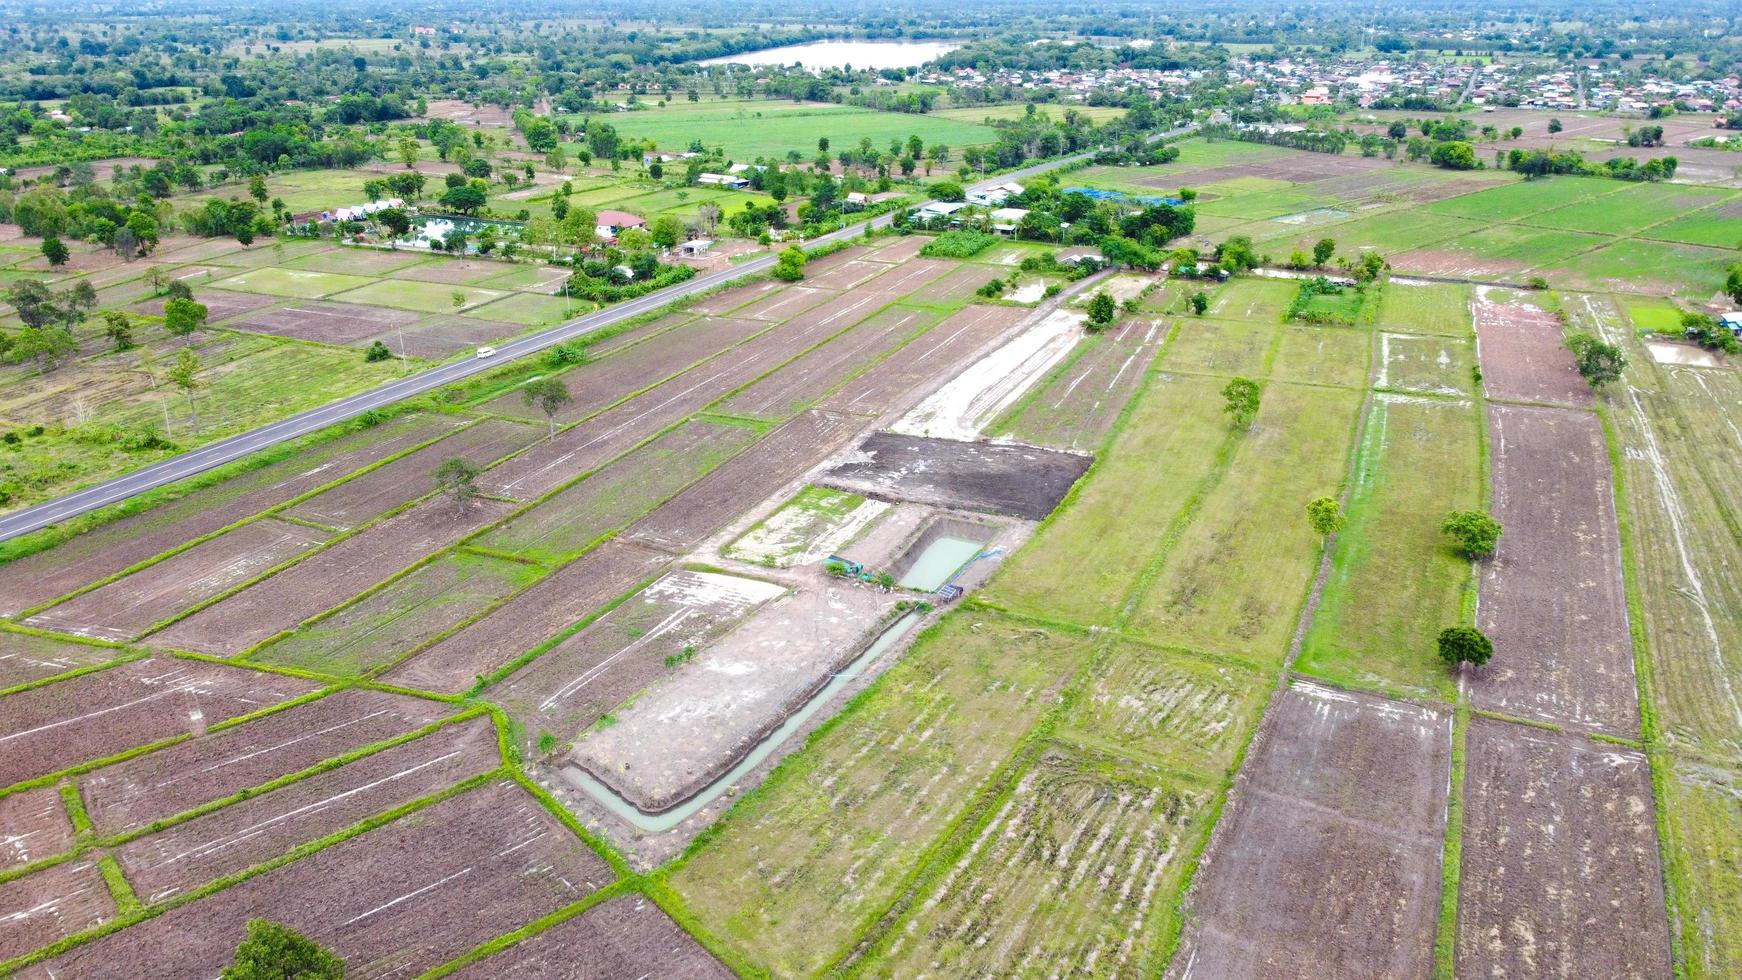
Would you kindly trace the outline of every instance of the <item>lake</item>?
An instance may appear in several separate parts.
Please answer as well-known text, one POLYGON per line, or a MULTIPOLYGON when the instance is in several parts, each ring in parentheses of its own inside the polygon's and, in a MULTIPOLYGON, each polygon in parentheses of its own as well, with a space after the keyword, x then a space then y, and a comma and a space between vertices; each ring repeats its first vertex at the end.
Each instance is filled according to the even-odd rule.
POLYGON ((798 63, 809 69, 852 67, 862 69, 904 68, 922 65, 962 46, 958 43, 942 41, 882 41, 825 40, 754 51, 702 61, 701 64, 787 65, 798 63))

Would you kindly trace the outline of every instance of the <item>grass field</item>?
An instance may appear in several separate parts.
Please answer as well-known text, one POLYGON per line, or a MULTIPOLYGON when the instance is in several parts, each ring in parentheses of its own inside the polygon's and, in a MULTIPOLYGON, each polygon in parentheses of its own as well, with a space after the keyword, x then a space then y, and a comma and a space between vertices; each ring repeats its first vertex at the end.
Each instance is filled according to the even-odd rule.
POLYGON ((892 139, 906 140, 910 135, 919 135, 927 144, 942 143, 954 149, 993 142, 997 133, 981 123, 926 115, 891 113, 849 106, 774 100, 719 100, 695 104, 673 103, 665 107, 599 117, 629 140, 650 139, 663 151, 685 151, 694 139, 706 146, 723 148, 729 158, 745 162, 758 157, 784 157, 789 150, 798 150, 806 161, 815 156, 819 138, 829 138, 832 147, 845 148, 857 146, 861 138, 869 138, 880 150, 892 139))
POLYGON ((1733 192, 1669 184, 1639 184, 1549 211, 1536 214, 1524 220, 1528 223, 1545 227, 1617 235, 1635 235, 1647 228, 1664 222, 1677 215, 1713 205, 1733 196, 1733 192))
POLYGON ((407 280, 384 279, 362 285, 333 298, 343 302, 377 305, 428 313, 449 312, 498 300, 510 295, 503 291, 467 285, 434 284, 407 280), (454 301, 457 294, 461 302, 454 301))
POLYGON ((1489 221, 1508 221, 1527 217, 1590 198, 1613 194, 1628 186, 1624 183, 1607 179, 1559 176, 1537 181, 1521 181, 1505 184, 1430 204, 1424 210, 1433 213, 1489 221))
POLYGON ((269 267, 252 270, 212 283, 217 288, 291 298, 308 299, 320 298, 371 284, 371 279, 360 276, 269 267))
POLYGON ((1284 328, 1271 374, 1275 380, 1359 388, 1366 387, 1371 334, 1332 327, 1300 327, 1284 328))
POLYGON ((1669 241, 1733 249, 1742 248, 1742 230, 1738 226, 1737 215, 1727 213, 1731 207, 1707 209, 1682 216, 1651 228, 1645 237, 1669 241))
POLYGON ((1379 328, 1390 332, 1468 337, 1473 331, 1469 304, 1472 298, 1471 287, 1458 284, 1390 285, 1385 289, 1379 303, 1376 323, 1379 328))

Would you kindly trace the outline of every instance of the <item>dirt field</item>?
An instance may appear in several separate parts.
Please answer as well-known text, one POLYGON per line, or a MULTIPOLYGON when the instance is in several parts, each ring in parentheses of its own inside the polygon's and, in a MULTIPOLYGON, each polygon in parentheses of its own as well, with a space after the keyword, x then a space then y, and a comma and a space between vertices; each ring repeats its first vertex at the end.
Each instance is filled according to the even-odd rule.
POLYGON ((811 411, 784 425, 667 502, 629 529, 628 540, 676 552, 689 549, 739 516, 745 510, 808 471, 857 434, 861 420, 830 412, 811 411))
POLYGON ((459 692, 471 687, 477 677, 492 671, 576 623, 643 580, 655 575, 671 561, 670 556, 614 541, 605 544, 563 568, 468 627, 443 640, 383 676, 390 683, 448 693, 459 692))
POLYGON ((181 499, 78 536, 50 550, 0 566, 0 613, 12 614, 67 593, 337 479, 347 473, 432 438, 461 423, 459 419, 413 416, 328 442, 319 447, 231 479, 181 499))
POLYGON ((63 802, 56 787, 43 787, 0 798, 0 827, 5 828, 0 840, 0 873, 70 850, 73 843, 74 832, 63 802))
POLYGON ((726 980, 734 975, 650 901, 636 894, 612 899, 452 975, 460 980, 574 980, 578 978, 663 977, 686 980, 726 980))
POLYGON ((0 631, 0 690, 115 659, 122 652, 108 647, 69 642, 22 633, 0 631))
POLYGON ((883 500, 905 500, 945 507, 1039 520, 1045 518, 1089 467, 1090 457, 1028 447, 952 441, 878 432, 866 438, 853 458, 829 470, 819 483, 883 500))
MULTIPOLYGON (((274 297, 260 294, 201 288, 196 300, 208 308, 208 322, 216 323, 272 305, 280 300, 274 297)), ((154 316, 162 316, 167 296, 138 302, 132 306, 133 311, 154 316)), ((245 329, 254 329, 246 323, 236 325, 245 329)), ((298 333, 280 333, 286 336, 303 336, 298 333)), ((272 330, 260 330, 259 332, 271 333, 278 332, 272 330)), ((274 317, 272 313, 263 313, 263 317, 274 317)), ((310 336, 305 339, 320 339, 310 336)))
POLYGON ((367 690, 350 689, 211 735, 190 740, 95 771, 79 779, 81 797, 96 832, 107 835, 132 830, 298 771, 369 744, 397 736, 433 722, 449 712, 436 702, 367 690))
POLYGON ((950 316, 918 338, 848 383, 821 403, 824 408, 861 414, 876 415, 889 410, 918 387, 933 380, 952 376, 965 360, 1005 331, 1026 319, 1029 311, 1012 307, 970 306, 950 316))
MULTIPOLYGON (((358 344, 396 328, 410 325, 420 318, 416 313, 379 307, 335 302, 299 302, 281 308, 254 313, 231 325, 238 329, 331 344, 358 344)), ((390 347, 397 355, 399 347, 391 342, 390 347)))
POLYGON ((0 732, 0 786, 6 786, 176 735, 199 733, 212 724, 262 709, 316 689, 316 684, 292 678, 265 675, 209 664, 155 658, 124 664, 6 697, 4 730, 0 732))
POLYGON ((1266 714, 1188 897, 1188 926, 1169 975, 1205 978, 1243 976, 1427 977, 1431 974, 1451 746, 1449 713, 1296 682, 1266 714))
POLYGON ((1456 967, 1460 976, 1671 976, 1668 931, 1653 814, 1653 793, 1646 761, 1639 752, 1476 716, 1469 725, 1456 967))
POLYGON ((1505 527, 1496 555, 1481 569, 1478 624, 1495 642, 1494 660, 1471 673, 1470 694, 1473 704, 1518 716, 1599 728, 1627 736, 1638 732, 1637 697, 1620 562, 1620 544, 1604 436, 1598 418, 1586 412, 1495 405, 1490 407, 1494 515, 1505 527))
MULTIPOLYGON (((492 341, 514 336, 526 330, 524 325, 469 316, 439 314, 419 321, 415 327, 401 331, 390 331, 366 339, 382 341, 397 355, 403 342, 406 357, 440 359, 459 351, 467 350, 492 341)), ((396 278, 405 274, 396 273, 396 278)))
POLYGON ((460 513, 449 499, 432 499, 372 527, 179 622, 151 638, 154 645, 222 655, 238 653, 348 599, 509 512, 510 505, 494 500, 474 500, 460 513))
POLYGON ((0 963, 108 920, 116 914, 114 902, 92 856, 48 867, 24 878, 0 884, 0 963))
POLYGON ((435 490, 434 473, 447 458, 460 457, 481 468, 547 435, 544 427, 489 419, 484 419, 437 442, 297 504, 286 512, 289 516, 339 529, 353 528, 435 490))
POLYGON ((347 976, 361 978, 416 975, 486 940, 572 903, 610 880, 608 867, 516 785, 497 783, 462 794, 411 816, 122 931, 81 946, 19 974, 33 980, 74 976, 153 980, 215 975, 231 961, 248 919, 264 910, 346 960, 347 976))
POLYGON ((386 750, 263 795, 258 796, 124 845, 115 852, 129 881, 143 901, 156 902, 282 854, 297 845, 336 832, 372 814, 388 810, 500 765, 494 725, 486 717, 447 727, 415 741, 386 750))
MULTIPOLYGON (((772 322, 787 321, 809 310, 828 304, 829 310, 819 315, 837 319, 857 311, 862 304, 851 300, 834 303, 842 297, 838 292, 807 285, 793 285, 771 291, 756 301, 734 311, 734 316, 772 322), (840 313, 831 312, 836 306, 845 307, 840 313)), ((845 326, 850 320, 838 324, 845 326)))
POLYGON ((1054 374, 1020 408, 991 428, 995 434, 1008 434, 1024 442, 1071 451, 1091 452, 1099 448, 1125 405, 1138 388, 1168 331, 1164 322, 1132 320, 1099 337, 1086 340, 1082 355, 1054 374))
POLYGON ((1086 315, 1044 307, 1029 314, 1022 331, 943 384, 893 425, 892 431, 911 435, 963 440, 976 440, 1012 405, 1062 363, 1084 336, 1080 326, 1086 315))
POLYGON ((540 738, 548 732, 562 747, 613 708, 672 672, 686 650, 703 650, 753 611, 782 592, 783 586, 722 574, 681 570, 671 573, 529 663, 491 691, 491 697, 517 721, 524 736, 522 748, 529 759, 548 752, 536 750, 540 738))
POLYGON ((236 528, 145 569, 53 607, 26 620, 28 626, 115 641, 130 640, 179 613, 245 583, 281 563, 292 560, 325 542, 331 534, 268 517, 236 528))
POLYGON ((799 357, 722 403, 719 410, 727 414, 782 420, 803 409, 887 353, 897 349, 935 320, 935 314, 915 309, 894 307, 873 315, 799 357))
POLYGON ((1478 347, 1485 391, 1494 398, 1583 406, 1591 403, 1590 388, 1578 374, 1571 355, 1563 346, 1563 328, 1558 318, 1544 310, 1530 309, 1515 303, 1501 304, 1479 297, 1474 305, 1478 347))

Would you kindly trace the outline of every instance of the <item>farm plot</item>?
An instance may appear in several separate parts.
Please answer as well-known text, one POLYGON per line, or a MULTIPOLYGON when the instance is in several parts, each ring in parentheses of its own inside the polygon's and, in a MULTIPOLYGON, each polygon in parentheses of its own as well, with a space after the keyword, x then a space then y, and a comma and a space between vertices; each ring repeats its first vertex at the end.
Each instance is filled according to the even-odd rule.
POLYGON ((1627 185, 1609 179, 1558 176, 1545 180, 1519 181, 1428 204, 1423 210, 1433 214, 1446 214, 1493 222, 1515 220, 1589 198, 1612 195, 1627 185))
POLYGON ((1007 562, 987 588, 988 598, 1007 608, 1084 625, 1110 625, 1123 606, 1133 583, 1183 509, 1185 501, 1213 470, 1218 447, 1225 442, 1228 431, 1214 379, 1158 375, 1139 397, 1129 419, 1069 506, 1038 530, 1032 542, 1007 562))
POLYGON ((992 434, 1008 435, 1031 444, 1088 453, 1100 447, 1131 397, 1136 393, 1168 332, 1160 321, 1129 320, 1112 332, 1080 341, 1077 353, 1014 409, 989 428, 992 434))
POLYGON ((25 633, 0 630, 0 691, 109 661, 121 655, 123 651, 108 646, 67 641, 25 633))
POLYGON ((448 500, 434 498, 341 541, 299 563, 207 607, 152 636, 153 645, 224 655, 239 653, 353 597, 500 518, 511 508, 495 500, 475 500, 461 510, 448 500))
POLYGON ((450 312, 480 305, 510 295, 507 291, 489 289, 468 285, 439 285, 394 279, 360 280, 362 284, 343 292, 341 298, 343 302, 399 308, 426 313, 450 312), (456 303, 453 296, 458 293, 462 301, 456 303))
POLYGON ((1232 280, 1212 295, 1208 314, 1228 319, 1272 323, 1279 322, 1298 292, 1298 285, 1294 280, 1243 277, 1232 280))
MULTIPOLYGON (((276 301, 272 296, 202 288, 197 296, 197 301, 208 307, 208 322, 218 323, 261 308, 274 305, 276 301)), ((133 304, 132 311, 161 317, 167 297, 156 297, 133 304)), ((228 325, 244 329, 254 329, 250 324, 254 317, 247 317, 240 323, 228 325)), ((269 329, 257 331, 267 333, 280 333, 269 329)), ((281 334, 289 336, 302 336, 302 334, 281 334)), ((313 336, 304 339, 318 339, 313 336)), ((272 316, 268 313, 259 316, 272 316)))
POLYGON ((875 246, 864 258, 881 263, 901 265, 918 257, 920 250, 932 241, 932 237, 923 235, 913 235, 894 238, 883 244, 875 246))
POLYGON ((894 929, 894 939, 866 972, 876 976, 1020 976, 1038 973, 1113 976, 1155 975, 1160 969, 1172 898, 1184 881, 1189 843, 1204 832, 1202 817, 1209 792, 1156 768, 1055 746, 1047 748, 912 919, 894 929))
POLYGON ((202 735, 95 771, 79 780, 80 794, 95 831, 104 835, 134 830, 301 770, 376 742, 394 738, 436 721, 446 713, 445 707, 434 702, 375 691, 348 689, 211 734, 202 735))
POLYGON ((1470 563, 1455 552, 1439 530, 1439 523, 1450 511, 1479 509, 1481 484, 1478 415, 1469 403, 1379 395, 1371 403, 1349 502, 1349 523, 1336 539, 1331 570, 1296 667, 1341 684, 1403 691, 1413 696, 1449 698, 1454 692, 1433 646, 1439 629, 1462 620, 1463 593, 1472 585, 1470 563))
POLYGON ((1004 332, 1027 319, 1028 311, 1009 307, 971 306, 952 315, 853 380, 822 402, 822 408, 861 414, 880 414, 932 379, 953 376, 963 361, 1004 332))
POLYGON ((1365 332, 1326 327, 1293 326, 1282 330, 1270 376, 1278 381, 1357 388, 1363 388, 1367 385, 1370 356, 1370 335, 1365 332))
POLYGON ((1392 256, 1390 261, 1399 272, 1449 277, 1476 278, 1518 277, 1526 269, 1558 263, 1612 241, 1604 237, 1573 232, 1540 229, 1517 225, 1495 225, 1440 242, 1434 246, 1392 256))
POLYGON ((1067 357, 1081 337, 1085 314, 1056 310, 1030 317, 1027 326, 1017 335, 958 374, 895 423, 890 431, 908 435, 972 441, 1067 357))
POLYGON ((1124 641, 1116 644, 1097 666, 1077 708, 1064 722, 1070 739, 1135 758, 1157 762, 1175 771, 1215 774, 1228 770, 1257 718, 1271 685, 1257 672, 1231 662, 1204 659, 1174 650, 1163 650, 1124 641))
MULTIPOLYGON (((897 596, 856 582, 826 580, 772 602, 718 643, 699 650, 693 662, 655 684, 630 705, 615 713, 618 723, 588 732, 577 741, 572 760, 640 809, 657 813, 684 801, 725 772, 848 661, 871 642, 878 626, 890 620, 897 596)), ((757 583, 764 598, 780 587, 757 583)))
MULTIPOLYGON (((558 422, 572 422, 592 414, 652 384, 671 378, 768 328, 760 321, 706 317, 677 326, 558 375, 574 398, 555 415, 558 422)), ((538 405, 527 405, 520 391, 513 391, 482 405, 483 412, 544 421, 545 417, 538 405)))
POLYGON ((1048 516, 1088 468, 1090 457, 1023 446, 930 439, 880 432, 865 438, 853 457, 829 470, 819 482, 843 490, 885 500, 904 500, 936 506, 1012 516, 1037 521, 1048 516))
MULTIPOLYGON (((315 299, 369 285, 374 281, 363 276, 264 267, 245 272, 214 283, 215 288, 297 299, 315 299)), ((367 302, 358 296, 356 301, 367 302)))
MULTIPOLYGON (((940 287, 946 274, 961 268, 957 262, 931 258, 919 257, 907 260, 896 268, 854 292, 873 297, 879 306, 907 297, 908 302, 921 303, 929 302, 934 288, 940 287)), ((873 253, 881 257, 887 253, 873 253)))
POLYGON ((656 904, 640 895, 627 895, 604 902, 451 975, 460 980, 495 980, 507 977, 516 980, 571 980, 576 977, 680 977, 686 980, 728 980, 735 975, 666 915, 656 904))
MULTIPOLYGON (((1658 827, 1671 868, 1665 875, 1672 889, 1672 929, 1678 934, 1688 977, 1715 980, 1736 976, 1742 969, 1742 879, 1733 870, 1742 863, 1742 774, 1692 761, 1674 760, 1671 776, 1658 782, 1665 792, 1661 811, 1667 821, 1658 827)), ((1666 756, 1655 765, 1671 765, 1666 756)))
POLYGON ((858 925, 887 907, 903 886, 912 858, 929 850, 978 796, 1088 657, 1095 641, 1085 634, 1033 627, 986 612, 957 610, 919 638, 910 652, 887 671, 867 695, 854 701, 800 753, 791 756, 723 818, 713 835, 670 873, 670 882, 694 912, 759 967, 781 975, 815 975, 850 941, 858 925))
POLYGON ((1742 216, 1742 208, 1734 203, 1683 215, 1653 228, 1643 236, 1653 239, 1724 248, 1736 248, 1742 245, 1742 236, 1738 233, 1737 219, 1742 216))
POLYGON ((148 567, 34 615, 26 623, 38 628, 115 641, 130 640, 187 610, 254 579, 270 569, 297 558, 325 542, 331 533, 266 517, 241 526, 148 567))
POLYGON ((535 659, 491 690, 491 699, 508 710, 523 736, 523 750, 530 756, 547 733, 562 747, 614 708, 671 673, 736 626, 755 609, 785 592, 784 586, 726 574, 678 570, 662 578, 535 659))
POLYGON ((4 697, 5 729, 0 734, 0 786, 8 786, 164 739, 203 732, 208 726, 270 707, 314 690, 316 685, 299 679, 262 675, 211 664, 164 659, 130 662, 4 697))
POLYGON ((404 350, 405 356, 413 358, 441 359, 460 351, 496 340, 514 336, 523 330, 518 325, 474 318, 470 316, 441 314, 423 318, 410 327, 383 333, 368 339, 381 341, 396 354, 404 350))
POLYGON ((1594 288, 1659 296, 1672 293, 1703 302, 1711 297, 1714 284, 1723 283, 1727 268, 1737 260, 1737 251, 1630 239, 1624 239, 1578 256, 1577 261, 1564 264, 1541 264, 1554 279, 1594 288))
POLYGON ((527 564, 459 550, 441 557, 360 600, 306 624, 284 639, 271 643, 249 657, 250 662, 296 668, 349 677, 372 674, 392 664, 486 612, 542 577, 542 569, 527 564))
POLYGON ((481 468, 528 445, 545 434, 536 426, 485 418, 445 438, 296 504, 285 512, 288 516, 338 529, 352 529, 412 501, 435 492, 434 474, 446 459, 457 457, 481 468))
POLYGON ((1458 974, 1671 977, 1669 940, 1653 812, 1653 793, 1648 763, 1637 751, 1476 716, 1469 725, 1456 953, 1458 974))
POLYGON ((1580 406, 1591 404, 1590 388, 1578 373, 1570 353, 1564 348, 1561 321, 1548 311, 1520 304, 1498 303, 1479 297, 1475 305, 1475 322, 1485 390, 1494 398, 1580 406))
POLYGON ((1445 337, 1426 337, 1382 332, 1379 336, 1379 361, 1374 383, 1377 388, 1445 395, 1458 396, 1471 394, 1475 361, 1471 343, 1467 340, 1445 337))
POLYGON ((8 872, 40 860, 67 852, 74 844, 74 829, 57 787, 46 786, 0 798, 0 827, 5 831, 0 837, 0 872, 8 872))
MULTIPOLYGON (((1673 216, 1704 208, 1732 195, 1732 191, 1679 184, 1635 184, 1611 193, 1531 216, 1524 220, 1533 225, 1615 235, 1634 236, 1648 227, 1662 223, 1673 216)), ((1723 243, 1726 247, 1736 244, 1732 241, 1723 243)))
POLYGON ((238 329, 329 344, 353 345, 416 321, 419 314, 379 307, 342 303, 299 303, 254 313, 230 325, 238 329))
POLYGON ((386 673, 386 682, 446 693, 459 693, 473 686, 478 680, 569 629, 671 564, 668 555, 610 540, 500 606, 386 673))
POLYGON ((542 502, 481 537, 476 543, 481 548, 527 560, 553 564, 568 561, 594 545, 600 537, 626 526, 757 440, 758 432, 742 426, 692 420, 542 502))
POLYGON ((1638 732, 1639 715, 1620 559, 1620 543, 1605 438, 1597 417, 1583 412, 1495 405, 1489 411, 1494 477, 1494 515, 1506 528, 1496 552, 1481 572, 1478 624, 1495 642, 1494 660, 1471 673, 1470 696, 1474 705, 1523 717, 1602 728, 1612 734, 1632 735, 1638 732))
POLYGON ((1151 587, 1137 601, 1130 628, 1139 635, 1158 642, 1245 656, 1261 663, 1275 663, 1284 655, 1306 587, 1319 559, 1318 539, 1299 514, 1306 501, 1335 492, 1343 480, 1354 426, 1363 395, 1347 390, 1270 384, 1254 429, 1241 437, 1224 479, 1206 495, 1197 514, 1169 551, 1151 587))
POLYGON ((1170 975, 1215 977, 1272 975, 1425 977, 1432 973, 1452 728, 1449 713, 1296 682, 1269 709, 1187 899, 1188 925, 1170 975))
POLYGON ((251 797, 168 829, 127 843, 114 853, 141 900, 151 904, 283 854, 297 845, 335 833, 375 813, 384 812, 461 781, 497 768, 501 762, 494 726, 487 717, 447 726, 416 740, 392 747, 270 792, 251 797))
POLYGON ((796 495, 724 549, 723 554, 743 561, 783 568, 819 562, 856 539, 881 519, 892 507, 888 503, 823 487, 806 486, 796 495))
POLYGON ((421 973, 484 941, 562 908, 603 886, 612 877, 608 867, 522 790, 510 783, 496 783, 449 798, 417 813, 123 930, 87 943, 18 974, 31 980, 60 976, 115 977, 148 980, 217 975, 231 960, 249 919, 270 908, 275 918, 346 960, 348 976, 369 977, 421 973))
MULTIPOLYGON (((514 292, 470 309, 460 315, 516 324, 525 327, 550 326, 592 310, 592 306, 565 297, 526 292, 514 292)), ((501 285, 500 280, 491 280, 492 285, 501 285)))
POLYGON ((0 963, 110 920, 116 913, 115 903, 94 858, 82 858, 48 867, 23 878, 0 884, 0 963))
MULTIPOLYGON (((814 308, 829 304, 832 309, 838 303, 856 312, 863 308, 854 300, 860 297, 849 299, 834 291, 807 286, 788 286, 766 294, 763 298, 732 313, 735 317, 776 323, 786 321, 814 308)), ((852 320, 838 324, 843 327, 852 320)))
POLYGON ((1425 334, 1463 338, 1471 335, 1471 287, 1459 284, 1398 281, 1394 280, 1386 285, 1380 299, 1376 320, 1380 329, 1403 334, 1425 334))
POLYGON ((1194 318, 1180 323, 1162 363, 1163 369, 1222 375, 1263 376, 1266 356, 1282 328, 1271 321, 1226 321, 1194 318))
POLYGON ((287 457, 69 539, 51 549, 0 565, 0 613, 15 614, 113 575, 129 567, 297 497, 363 467, 445 433, 459 424, 459 420, 417 415, 312 446, 287 457))
POLYGON ((313 251, 282 263, 287 268, 331 272, 384 276, 404 268, 430 261, 431 255, 417 251, 394 251, 364 248, 339 247, 323 251, 313 251))
POLYGON ((936 321, 936 314, 914 309, 892 307, 871 316, 799 356, 720 404, 719 410, 728 414, 769 419, 784 419, 800 411, 883 356, 905 344, 936 321))
POLYGON ((860 430, 857 417, 813 410, 793 420, 664 503, 628 530, 628 540, 676 552, 687 550, 732 521, 746 509, 746 501, 759 501, 810 471, 860 430))

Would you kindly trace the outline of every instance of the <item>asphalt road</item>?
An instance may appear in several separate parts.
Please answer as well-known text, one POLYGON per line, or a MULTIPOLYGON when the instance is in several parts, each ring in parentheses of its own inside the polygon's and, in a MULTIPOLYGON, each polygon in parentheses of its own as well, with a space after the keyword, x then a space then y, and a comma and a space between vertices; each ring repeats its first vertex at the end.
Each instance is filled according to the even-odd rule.
MULTIPOLYGON (((728 282, 772 269, 777 260, 770 254, 633 299, 497 346, 494 357, 456 360, 170 458, 104 482, 0 517, 0 540, 10 539, 127 499, 363 414, 493 369, 505 363, 594 332, 728 282)), ((1049 170, 1093 156, 1094 150, 1014 170, 969 186, 974 191, 1049 170)), ((806 242, 807 251, 862 234, 864 221, 806 242)), ((1152 142, 1187 132, 1196 127, 1186 126, 1151 137, 1152 142)), ((890 225, 894 215, 886 214, 869 220, 874 229, 890 225)))

